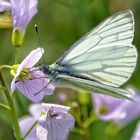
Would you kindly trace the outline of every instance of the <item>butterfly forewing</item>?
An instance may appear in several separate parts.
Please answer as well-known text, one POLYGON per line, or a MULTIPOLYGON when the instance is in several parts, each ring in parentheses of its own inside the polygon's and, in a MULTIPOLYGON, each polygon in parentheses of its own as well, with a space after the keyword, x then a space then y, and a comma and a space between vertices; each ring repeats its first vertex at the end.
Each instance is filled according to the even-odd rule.
POLYGON ((86 79, 88 79, 92 81, 96 81, 102 84, 111 86, 116 87, 118 87, 128 80, 134 70, 136 63, 137 57, 137 53, 136 49, 132 44, 133 37, 134 33, 134 21, 132 12, 130 10, 127 10, 120 12, 110 17, 96 27, 88 33, 77 42, 67 51, 65 53, 53 66, 57 69, 70 72, 70 73, 86 79))

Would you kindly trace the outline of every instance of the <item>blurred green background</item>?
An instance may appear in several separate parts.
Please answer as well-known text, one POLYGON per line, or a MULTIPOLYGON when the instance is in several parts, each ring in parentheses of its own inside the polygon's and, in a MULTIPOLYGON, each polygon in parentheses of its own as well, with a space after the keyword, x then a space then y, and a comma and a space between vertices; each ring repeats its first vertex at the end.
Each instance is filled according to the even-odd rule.
MULTIPOLYGON (((39 29, 39 35, 41 42, 42 47, 45 49, 44 60, 40 60, 40 64, 44 63, 51 64, 62 55, 64 51, 70 47, 75 41, 98 24, 103 20, 114 13, 125 9, 129 9, 133 11, 135 19, 135 36, 133 44, 135 44, 137 48, 138 52, 140 52, 139 46, 140 42, 140 0, 66 0, 39 0, 38 13, 29 25, 27 29, 25 41, 22 48, 20 50, 20 61, 33 49, 39 47, 38 38, 34 28, 34 24, 37 24, 39 29)), ((107 133, 108 128, 109 130, 110 123, 95 120, 92 124, 88 127, 87 136, 81 135, 75 132, 81 130, 73 130, 69 137, 69 140, 84 140, 88 139, 93 140, 129 140, 135 128, 138 118, 124 128, 117 134, 113 136, 114 129, 107 133)), ((78 108, 80 113, 82 114, 83 120, 86 120, 92 111, 92 102, 89 94, 75 93, 76 91, 71 90, 67 89, 56 89, 55 93, 51 96, 44 99, 44 102, 58 103, 73 106, 78 102, 79 106, 78 108), (61 101, 60 97, 63 92, 67 99, 66 101, 61 101)), ((14 64, 14 58, 15 50, 11 43, 11 39, 12 29, 0 29, 0 65, 4 64, 8 64, 10 65, 14 64)), ((0 109, 0 140, 14 140, 13 131, 7 113, 0 109)), ((17 114, 20 118, 23 115, 28 114, 28 107, 31 102, 24 97, 24 96, 17 92, 14 97, 15 101, 15 105, 17 110, 17 114)), ((140 91, 140 62, 138 57, 138 61, 136 69, 133 75, 126 85, 129 85, 140 91)), ((12 78, 7 70, 4 74, 7 80, 7 83, 9 87, 12 78)), ((6 103, 5 97, 2 91, 0 91, 0 102, 6 103)), ((74 116, 78 115, 76 109, 71 109, 74 116)), ((76 127, 79 127, 76 122, 76 127)))

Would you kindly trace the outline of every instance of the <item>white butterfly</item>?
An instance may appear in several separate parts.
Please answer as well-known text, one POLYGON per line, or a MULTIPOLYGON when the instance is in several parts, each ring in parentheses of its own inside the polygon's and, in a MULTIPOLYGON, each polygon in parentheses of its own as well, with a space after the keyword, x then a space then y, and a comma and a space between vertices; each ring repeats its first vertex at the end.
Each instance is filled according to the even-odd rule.
POLYGON ((63 56, 53 64, 49 66, 43 64, 40 68, 45 74, 49 75, 50 79, 56 86, 78 88, 86 90, 90 92, 95 92, 108 95, 114 96, 119 98, 123 98, 130 99, 131 92, 118 88, 127 81, 130 77, 135 68, 137 60, 137 50, 132 44, 134 33, 134 21, 133 14, 130 10, 126 10, 117 13, 110 17, 93 29, 74 44, 72 46, 69 50, 65 52, 63 56))

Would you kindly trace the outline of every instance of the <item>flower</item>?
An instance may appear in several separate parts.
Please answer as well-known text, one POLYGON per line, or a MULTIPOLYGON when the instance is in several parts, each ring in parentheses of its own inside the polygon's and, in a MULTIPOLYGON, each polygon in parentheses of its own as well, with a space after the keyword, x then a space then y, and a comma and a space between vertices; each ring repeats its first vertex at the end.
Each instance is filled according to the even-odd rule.
POLYGON ((97 116, 98 117, 102 120, 107 121, 109 121, 115 118, 116 116, 116 111, 118 108, 124 101, 123 99, 120 99, 110 96, 99 94, 94 93, 92 96, 93 101, 94 105, 93 104, 95 111, 95 112, 97 116))
POLYGON ((0 12, 6 11, 10 11, 12 16, 13 28, 12 37, 11 39, 12 43, 15 47, 19 47, 23 44, 25 33, 26 28, 29 23, 33 17, 34 16, 35 16, 38 10, 37 11, 37 7, 38 1, 36 0, 10 0, 10 2, 1 0, 0 3, 0 12))
POLYGON ((34 50, 20 63, 22 64, 17 65, 13 65, 11 70, 11 74, 14 75, 14 79, 12 80, 11 87, 11 92, 14 92, 16 88, 22 93, 29 99, 34 102, 38 102, 42 100, 45 95, 49 95, 53 93, 55 88, 52 83, 49 83, 50 81, 46 75, 37 68, 32 67, 38 62, 38 61, 41 57, 44 51, 42 48, 38 48, 34 50))
POLYGON ((140 140, 140 121, 137 125, 137 126, 133 135, 131 139, 132 140, 140 140))
POLYGON ((32 115, 33 116, 27 116, 20 119, 19 122, 22 134, 25 135, 25 134, 33 124, 38 120, 38 122, 36 126, 32 129, 31 133, 27 136, 26 140, 32 140, 30 139, 37 140, 66 140, 68 134, 70 129, 72 129, 74 126, 74 118, 68 112, 70 108, 65 106, 53 104, 47 104, 43 103, 42 105, 40 104, 35 104, 30 107, 30 111, 32 115), (30 127, 29 126, 30 123, 30 127))
POLYGON ((0 3, 0 12, 7 11, 11 11, 12 16, 13 20, 13 27, 16 28, 21 29, 25 29, 30 21, 31 21, 32 17, 37 13, 37 2, 38 4, 37 0, 10 0, 10 2, 1 0, 0 3))
MULTIPOLYGON (((134 119, 140 115, 140 110, 139 106, 140 102, 140 95, 137 93, 136 92, 134 96, 133 94, 133 100, 134 98, 135 102, 132 102, 125 100, 112 97, 111 97, 104 95, 93 94, 93 99, 95 112, 98 117, 102 120, 107 121, 113 121, 121 127, 123 127, 133 120, 134 119)), ((132 92, 132 89, 131 90, 132 92)))

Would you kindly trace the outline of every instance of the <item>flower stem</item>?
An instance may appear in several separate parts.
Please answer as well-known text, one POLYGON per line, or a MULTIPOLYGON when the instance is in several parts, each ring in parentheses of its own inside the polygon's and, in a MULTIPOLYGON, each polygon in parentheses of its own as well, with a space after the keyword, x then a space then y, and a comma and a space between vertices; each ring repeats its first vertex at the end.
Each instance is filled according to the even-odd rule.
POLYGON ((15 64, 17 64, 19 60, 18 61, 19 57, 19 47, 17 46, 18 47, 14 47, 16 48, 15 51, 15 64))
POLYGON ((23 140, 21 136, 21 134, 19 126, 17 119, 17 118, 14 106, 13 101, 11 97, 5 82, 2 75, 1 70, 0 73, 0 80, 3 87, 5 87, 5 90, 4 90, 7 100, 9 104, 11 112, 10 110, 10 112, 12 119, 15 132, 15 133, 17 140, 23 140))
POLYGON ((13 68, 9 65, 2 65, 1 67, 0 65, 0 69, 9 69, 13 68))
POLYGON ((32 130, 36 125, 38 121, 35 121, 33 124, 26 133, 23 137, 23 140, 29 135, 32 130))
POLYGON ((114 139, 119 132, 120 130, 119 124, 118 126, 117 124, 112 122, 112 123, 109 124, 106 129, 105 132, 109 139, 114 139))

